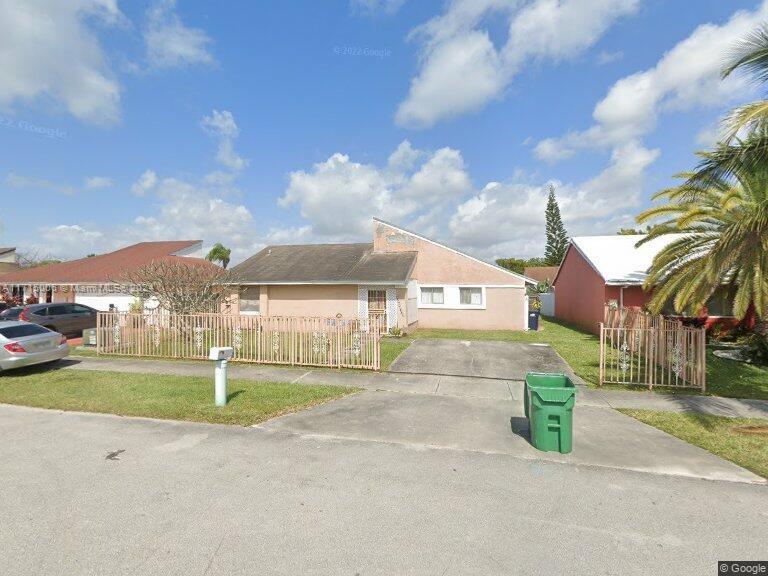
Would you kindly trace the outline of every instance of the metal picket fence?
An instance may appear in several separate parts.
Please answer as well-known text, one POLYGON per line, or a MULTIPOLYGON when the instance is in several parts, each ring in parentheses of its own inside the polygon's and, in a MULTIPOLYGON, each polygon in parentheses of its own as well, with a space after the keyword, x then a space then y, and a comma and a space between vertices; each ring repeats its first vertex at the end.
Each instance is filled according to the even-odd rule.
POLYGON ((621 384, 646 386, 650 389, 656 386, 706 389, 706 329, 686 326, 679 321, 651 315, 637 309, 606 309, 605 322, 600 324, 600 384, 621 384))
POLYGON ((234 348, 233 360, 245 362, 379 370, 381 361, 381 320, 377 318, 358 319, 307 317, 266 317, 247 315, 209 314, 192 314, 176 315, 160 313, 143 314, 99 312, 97 323, 97 354, 188 359, 207 359, 210 347, 229 346, 234 348))

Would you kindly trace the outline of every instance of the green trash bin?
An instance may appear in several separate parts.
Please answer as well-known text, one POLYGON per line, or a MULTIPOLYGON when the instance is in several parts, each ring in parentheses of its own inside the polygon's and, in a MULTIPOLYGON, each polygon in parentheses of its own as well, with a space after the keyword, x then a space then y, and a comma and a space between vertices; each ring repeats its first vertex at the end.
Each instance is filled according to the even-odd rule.
POLYGON ((537 373, 528 373, 525 378, 524 399, 524 408, 525 414, 529 419, 531 441, 534 447, 543 451, 557 451, 561 453, 569 453, 572 449, 572 434, 573 412, 576 388, 572 381, 563 374, 537 373))

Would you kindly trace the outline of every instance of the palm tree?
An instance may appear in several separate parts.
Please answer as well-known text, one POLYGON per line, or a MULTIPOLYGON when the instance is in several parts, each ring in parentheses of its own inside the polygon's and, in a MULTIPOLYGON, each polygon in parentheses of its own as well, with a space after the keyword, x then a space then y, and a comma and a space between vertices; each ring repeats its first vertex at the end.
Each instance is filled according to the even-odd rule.
POLYGON ((743 150, 750 150, 756 139, 766 139, 764 129, 760 128, 738 144, 719 144, 713 152, 699 153, 704 158, 698 172, 681 175, 687 179, 683 185, 658 192, 653 199, 666 199, 666 204, 644 211, 637 219, 641 223, 662 218, 639 244, 672 233, 681 234, 656 255, 644 287, 654 291, 648 307, 658 313, 670 300, 678 312, 701 310, 715 291, 725 285, 734 295, 733 315, 743 319, 751 310, 762 320, 768 319, 768 163, 758 162, 743 150), (732 157, 732 162, 727 174, 718 168, 718 160, 724 156, 732 157), (739 154, 730 148, 742 148, 739 154))
MULTIPOLYGON (((722 73, 722 77, 725 78, 738 71, 743 72, 751 77, 754 82, 762 84, 768 81, 768 25, 764 24, 737 42, 733 48, 728 62, 722 73)), ((768 125, 768 100, 763 99, 738 107, 732 112, 727 121, 728 135, 729 140, 741 131, 749 132, 754 129, 768 125)))
MULTIPOLYGON (((738 107, 732 111, 725 122, 725 135, 724 142, 729 146, 719 146, 696 168, 695 175, 702 182, 706 177, 713 185, 718 179, 732 177, 736 170, 743 170, 747 164, 750 171, 759 171, 763 165, 768 164, 768 100, 763 99, 738 107), (764 137, 754 137, 760 134, 764 137), (742 138, 748 139, 747 143, 742 138)), ((762 84, 768 81, 768 24, 765 24, 738 41, 733 47, 722 73, 723 80, 738 71, 748 75, 754 83, 762 84)))
POLYGON ((211 249, 206 256, 206 259, 212 262, 218 262, 222 264, 222 268, 226 269, 230 261, 231 249, 225 247, 220 243, 216 243, 211 249))

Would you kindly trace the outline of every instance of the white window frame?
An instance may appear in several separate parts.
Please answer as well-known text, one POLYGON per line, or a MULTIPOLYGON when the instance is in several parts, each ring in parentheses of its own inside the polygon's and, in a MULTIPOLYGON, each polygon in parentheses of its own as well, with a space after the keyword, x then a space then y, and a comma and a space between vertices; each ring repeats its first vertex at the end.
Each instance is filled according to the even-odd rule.
POLYGON ((482 286, 459 286, 459 304, 462 306, 483 306, 484 302, 484 291, 482 286), (465 303, 461 302, 461 294, 462 290, 475 290, 479 291, 480 301, 478 304, 472 303, 472 293, 470 293, 470 303, 465 303))
POLYGON ((420 307, 444 307, 446 302, 445 297, 445 288, 442 286, 419 286, 419 303, 420 307), (426 303, 423 301, 424 291, 425 289, 430 290, 438 290, 438 289, 442 291, 443 301, 442 303, 436 303, 430 302, 426 303))
POLYGON ((487 307, 486 286, 482 285, 455 284, 451 285, 441 284, 424 284, 419 286, 418 309, 425 309, 467 310, 485 310, 487 307), (444 304, 428 304, 422 303, 422 288, 443 288, 444 304), (461 304, 460 299, 460 288, 472 288, 481 290, 481 304, 461 304))

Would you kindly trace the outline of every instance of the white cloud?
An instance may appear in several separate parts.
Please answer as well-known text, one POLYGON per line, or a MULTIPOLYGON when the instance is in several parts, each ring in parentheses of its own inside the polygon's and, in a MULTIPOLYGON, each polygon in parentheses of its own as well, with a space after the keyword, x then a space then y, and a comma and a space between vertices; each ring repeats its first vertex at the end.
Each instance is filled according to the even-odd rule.
POLYGON ((413 149, 409 142, 403 141, 391 155, 386 166, 381 168, 374 165, 354 162, 346 155, 337 152, 325 161, 315 164, 310 171, 299 170, 291 173, 288 189, 278 203, 284 207, 297 206, 302 217, 310 221, 314 238, 339 241, 366 238, 370 235, 370 224, 372 215, 398 221, 429 209, 436 210, 470 192, 472 188, 461 154, 457 150, 444 148, 431 153, 413 149))
POLYGON ((506 84, 506 75, 496 50, 485 32, 472 31, 438 44, 431 52, 417 77, 412 80, 409 96, 398 108, 395 118, 398 124, 411 127, 430 127, 439 120, 479 110, 490 100, 498 96, 506 84))
POLYGON ((73 195, 76 191, 74 187, 66 184, 62 184, 41 178, 20 175, 10 172, 6 177, 5 182, 9 187, 17 189, 26 189, 51 191, 66 195, 73 195))
POLYGON ((239 135, 239 130, 233 116, 230 111, 219 111, 214 109, 211 116, 205 116, 201 121, 201 125, 205 131, 218 140, 219 146, 217 154, 217 160, 224 166, 234 171, 239 171, 248 165, 248 161, 236 153, 234 149, 234 142, 239 135))
POLYGON ((209 245, 219 240, 231 247, 236 258, 242 258, 250 254, 251 248, 257 237, 254 230, 252 214, 245 206, 228 202, 221 198, 215 190, 174 178, 163 178, 158 181, 155 192, 158 203, 156 212, 151 215, 138 217, 119 233, 124 243, 151 240, 184 239, 202 239, 209 245))
POLYGON ((94 32, 96 26, 108 27, 121 24, 125 21, 114 0, 2 0, 0 4, 0 108, 34 104, 43 100, 49 100, 66 109, 68 113, 79 119, 97 124, 112 124, 120 119, 120 89, 94 32))
POLYGON ((374 15, 383 14, 390 15, 396 13, 405 2, 405 0, 350 0, 350 4, 353 12, 361 13, 367 15, 374 15))
POLYGON ((214 60, 208 49, 212 39, 202 30, 185 26, 176 12, 176 0, 157 0, 147 11, 147 26, 144 34, 144 38, 149 64, 156 68, 166 68, 181 67, 196 64, 211 64, 214 60))
POLYGON ((623 51, 619 51, 609 52, 603 51, 598 54, 597 59, 597 64, 601 66, 607 65, 621 60, 623 59, 624 55, 623 51))
POLYGON ((412 81, 408 96, 398 107, 395 120, 402 126, 417 128, 429 127, 441 120, 479 110, 492 100, 503 96, 503 92, 523 65, 529 60, 543 60, 558 61, 576 56, 594 44, 619 17, 634 13, 640 0, 535 0, 517 11, 520 0, 455 0, 449 3, 446 12, 414 30, 411 36, 423 41, 420 71, 412 81), (499 14, 509 20, 509 32, 505 45, 499 49, 494 45, 486 31, 478 29, 485 19, 499 14))
MULTIPOLYGON (((542 256, 544 242, 545 209, 549 182, 538 185, 513 181, 509 183, 490 182, 479 192, 458 205, 447 224, 454 244, 487 259, 508 256, 542 256)), ((563 220, 570 235, 612 233, 634 222, 634 212, 639 203, 643 184, 643 171, 659 154, 658 150, 648 150, 636 143, 630 143, 614 152, 609 167, 595 177, 580 184, 565 184, 554 182, 563 220)))
POLYGON ((755 11, 737 11, 729 21, 721 25, 703 24, 665 54, 653 68, 627 76, 616 82, 605 97, 595 107, 593 114, 595 124, 585 131, 568 133, 561 137, 542 140, 534 151, 539 158, 553 162, 571 156, 580 148, 602 148, 616 146, 641 137, 654 130, 660 114, 671 111, 688 110, 700 107, 717 106, 744 95, 747 90, 745 80, 734 77, 721 81, 720 76, 723 64, 723 57, 738 39, 768 19, 768 2, 763 2, 755 11))
POLYGON ((85 178, 84 183, 85 188, 90 189, 103 189, 113 187, 114 181, 112 178, 99 176, 93 176, 85 178))
POLYGON ((156 186, 157 182, 157 174, 151 170, 146 170, 131 187, 131 192, 137 196, 144 196, 156 186))
POLYGON ((32 245, 44 255, 50 255, 60 258, 65 258, 71 255, 80 256, 93 252, 103 244, 104 234, 100 231, 86 228, 80 225, 59 225, 48 227, 44 227, 39 230, 41 241, 32 245))
MULTIPOLYGON (((490 182, 479 191, 474 187, 460 151, 450 148, 428 151, 415 149, 407 140, 396 148, 383 167, 354 161, 347 155, 338 153, 306 170, 292 172, 287 190, 278 203, 284 207, 296 207, 305 223, 289 228, 272 230, 265 242, 276 243, 370 241, 371 217, 376 216, 399 223, 486 259, 513 255, 528 256, 541 255, 544 244, 544 213, 547 197, 547 183, 517 171, 509 183, 490 182)), ((613 151, 609 166, 594 177, 579 183, 555 183, 564 221, 571 234, 611 233, 631 223, 642 196, 644 171, 659 156, 659 151, 645 148, 640 142, 631 141, 613 151)))
MULTIPOLYGON (((228 162, 230 171, 219 170, 203 176, 199 179, 162 177, 150 168, 141 174, 131 188, 131 193, 151 199, 151 210, 129 222, 113 225, 108 229, 87 225, 65 225, 45 228, 40 231, 43 242, 35 246, 38 250, 68 258, 81 256, 87 251, 102 252, 138 242, 158 240, 186 240, 201 239, 207 247, 219 241, 232 248, 234 262, 251 255, 264 244, 265 236, 257 233, 251 212, 244 205, 226 200, 240 169, 247 164, 241 159, 237 162, 228 162), (64 240, 58 242, 59 234, 64 240)), ((233 116, 229 111, 215 111, 201 121, 203 129, 218 140, 220 144, 217 157, 221 161, 222 143, 231 145, 240 133, 233 116)), ((43 184, 53 186, 49 182, 8 174, 7 183, 17 187, 39 187, 43 184)), ((85 180, 103 185, 104 178, 94 177, 85 180)))

